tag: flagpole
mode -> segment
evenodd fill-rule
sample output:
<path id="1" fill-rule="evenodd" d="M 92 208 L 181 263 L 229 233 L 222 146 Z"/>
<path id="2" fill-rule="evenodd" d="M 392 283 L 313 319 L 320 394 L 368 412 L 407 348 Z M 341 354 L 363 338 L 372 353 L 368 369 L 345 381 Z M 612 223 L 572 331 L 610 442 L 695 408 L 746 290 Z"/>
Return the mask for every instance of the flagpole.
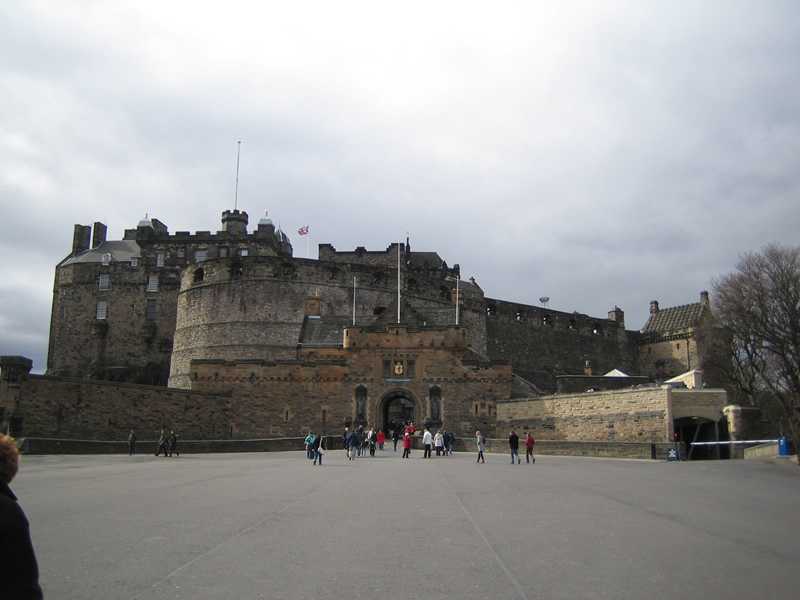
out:
<path id="1" fill-rule="evenodd" d="M 400 306 L 401 298 L 401 292 L 400 288 L 401 284 L 400 263 L 400 248 L 401 242 L 398 242 L 397 267 L 397 322 L 399 325 L 401 318 L 401 310 Z"/>
<path id="2" fill-rule="evenodd" d="M 354 327 L 356 324 L 356 296 L 357 282 L 357 278 L 355 275 L 353 278 L 353 312 L 352 323 Z"/>
<path id="3" fill-rule="evenodd" d="M 238 209 L 238 192 L 239 174 L 240 152 L 241 140 L 237 140 L 237 145 L 236 171 L 235 184 L 235 201 L 234 210 Z"/>
<path id="4" fill-rule="evenodd" d="M 459 282 L 461 276 L 457 275 L 456 280 L 456 300 L 455 323 L 457 327 L 459 324 Z"/>

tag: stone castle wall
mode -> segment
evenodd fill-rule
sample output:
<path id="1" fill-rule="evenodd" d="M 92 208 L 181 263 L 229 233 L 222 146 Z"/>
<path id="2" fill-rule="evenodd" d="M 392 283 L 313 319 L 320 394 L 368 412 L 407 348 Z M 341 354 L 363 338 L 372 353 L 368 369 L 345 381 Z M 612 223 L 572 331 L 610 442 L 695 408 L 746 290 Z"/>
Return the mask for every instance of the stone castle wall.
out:
<path id="1" fill-rule="evenodd" d="M 231 437 L 232 414 L 230 397 L 214 395 L 155 386 L 30 375 L 18 385 L 13 403 L 9 396 L 0 397 L 0 406 L 15 415 L 14 434 L 20 436 L 84 439 L 117 440 L 126 439 L 130 429 L 135 429 L 141 439 L 154 439 L 162 427 L 175 429 L 183 437 L 195 439 L 218 439 Z"/>
<path id="2" fill-rule="evenodd" d="M 176 326 L 171 366 L 170 386 L 188 388 L 191 361 L 209 359 L 233 361 L 286 359 L 296 355 L 305 316 L 305 302 L 310 297 L 319 299 L 319 315 L 324 319 L 337 318 L 347 324 L 352 317 L 353 277 L 357 277 L 356 308 L 356 323 L 374 323 L 378 318 L 392 323 L 396 309 L 396 272 L 387 268 L 275 257 L 244 258 L 209 260 L 202 265 L 184 270 L 181 291 L 178 296 Z M 455 311 L 448 286 L 444 295 L 425 274 L 414 274 L 420 284 L 416 290 L 403 289 L 404 310 L 414 310 L 413 315 L 400 315 L 405 320 L 412 317 L 428 326 L 452 325 Z M 485 352 L 485 334 L 480 306 L 477 302 L 477 310 L 465 307 L 462 316 L 469 345 Z"/>
<path id="3" fill-rule="evenodd" d="M 181 270 L 199 259 L 199 253 L 205 253 L 207 257 L 234 256 L 245 252 L 250 256 L 291 255 L 291 245 L 286 241 L 278 241 L 273 226 L 261 226 L 251 234 L 239 235 L 225 231 L 169 234 L 165 226 L 154 219 L 152 225 L 125 231 L 125 238 L 135 250 L 134 256 L 127 260 L 113 259 L 105 265 L 99 256 L 114 250 L 106 242 L 105 226 L 95 222 L 94 240 L 89 240 L 90 228 L 76 224 L 73 253 L 56 266 L 53 294 L 47 373 L 56 376 L 92 377 L 99 379 L 166 385 L 169 374 Z M 103 301 L 109 306 L 106 319 L 96 320 L 97 303 Z M 110 289 L 99 289 L 100 275 L 110 277 Z M 158 291 L 147 290 L 150 276 L 158 277 Z M 155 315 L 147 315 L 147 302 L 155 303 Z M 97 253 L 93 260 L 86 260 L 85 253 L 90 250 Z"/>
<path id="4" fill-rule="evenodd" d="M 624 323 L 608 319 L 599 319 L 576 313 L 568 313 L 516 303 L 487 299 L 486 323 L 488 355 L 494 359 L 505 359 L 513 361 L 515 371 L 544 390 L 555 391 L 556 387 L 555 375 L 583 373 L 587 360 L 595 373 L 601 374 L 616 368 L 621 369 L 629 374 L 637 374 L 637 349 L 638 333 L 625 330 Z"/>
<path id="5" fill-rule="evenodd" d="M 668 403 L 670 390 L 658 388 L 646 388 L 563 395 L 546 396 L 539 398 L 505 401 L 498 403 L 497 430 L 507 434 L 511 429 L 532 431 L 534 437 L 546 440 L 642 442 L 669 442 L 672 438 L 671 423 Z"/>

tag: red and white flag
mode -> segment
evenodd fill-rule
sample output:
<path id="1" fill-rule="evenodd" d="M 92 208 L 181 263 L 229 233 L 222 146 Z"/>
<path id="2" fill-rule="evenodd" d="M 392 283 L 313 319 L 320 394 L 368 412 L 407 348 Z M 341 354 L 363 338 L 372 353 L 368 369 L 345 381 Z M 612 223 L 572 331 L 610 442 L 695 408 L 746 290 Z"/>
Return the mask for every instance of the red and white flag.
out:
<path id="1" fill-rule="evenodd" d="M 298 230 L 298 234 L 301 236 L 308 235 L 309 231 L 309 227 L 310 226 L 306 225 L 301 227 Z"/>

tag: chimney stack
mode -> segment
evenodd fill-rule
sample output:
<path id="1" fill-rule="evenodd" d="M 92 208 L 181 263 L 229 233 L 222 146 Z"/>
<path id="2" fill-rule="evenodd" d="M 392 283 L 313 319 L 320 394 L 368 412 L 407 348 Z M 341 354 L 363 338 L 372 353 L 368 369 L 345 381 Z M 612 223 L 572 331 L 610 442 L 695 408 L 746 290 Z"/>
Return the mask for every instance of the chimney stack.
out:
<path id="1" fill-rule="evenodd" d="M 78 224 L 74 224 L 74 231 L 72 247 L 72 254 L 76 255 L 89 249 L 91 236 L 91 227 Z"/>
<path id="2" fill-rule="evenodd" d="M 657 300 L 654 300 L 650 302 L 650 314 L 653 315 L 659 312 L 659 304 Z"/>
<path id="3" fill-rule="evenodd" d="M 616 322 L 622 327 L 624 327 L 624 311 L 617 306 L 615 306 L 613 310 L 608 312 L 608 319 Z"/>
<path id="4" fill-rule="evenodd" d="M 91 246 L 93 249 L 96 248 L 106 241 L 107 231 L 106 225 L 100 222 L 95 222 L 93 226 L 92 237 L 92 242 Z"/>

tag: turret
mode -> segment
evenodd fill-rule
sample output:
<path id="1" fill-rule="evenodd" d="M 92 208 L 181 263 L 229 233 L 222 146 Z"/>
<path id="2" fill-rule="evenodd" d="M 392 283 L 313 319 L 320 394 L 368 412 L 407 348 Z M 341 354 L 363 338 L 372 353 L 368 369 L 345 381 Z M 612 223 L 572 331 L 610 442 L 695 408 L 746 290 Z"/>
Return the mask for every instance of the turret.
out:
<path id="1" fill-rule="evenodd" d="M 248 215 L 246 212 L 235 209 L 233 210 L 227 210 L 222 213 L 222 229 L 231 235 L 242 236 L 247 235 Z"/>

